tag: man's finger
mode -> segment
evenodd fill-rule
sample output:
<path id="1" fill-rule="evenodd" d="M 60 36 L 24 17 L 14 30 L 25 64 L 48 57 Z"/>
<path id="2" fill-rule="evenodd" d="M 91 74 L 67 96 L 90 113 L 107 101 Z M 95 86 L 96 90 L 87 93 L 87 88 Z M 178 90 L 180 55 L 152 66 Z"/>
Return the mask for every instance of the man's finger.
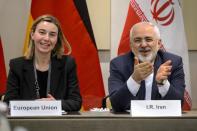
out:
<path id="1" fill-rule="evenodd" d="M 165 63 L 161 64 L 165 66 L 171 65 L 172 61 L 170 60 L 166 61 Z"/>
<path id="2" fill-rule="evenodd" d="M 138 65 L 139 63 L 139 61 L 137 57 L 134 57 L 134 65 Z"/>

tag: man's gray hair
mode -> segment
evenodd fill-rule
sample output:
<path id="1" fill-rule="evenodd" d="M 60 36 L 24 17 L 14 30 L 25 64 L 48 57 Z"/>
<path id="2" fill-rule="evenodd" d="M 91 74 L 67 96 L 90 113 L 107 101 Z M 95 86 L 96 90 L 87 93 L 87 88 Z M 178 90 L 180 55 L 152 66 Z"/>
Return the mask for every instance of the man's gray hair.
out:
<path id="1" fill-rule="evenodd" d="M 133 35 L 133 31 L 138 25 L 143 24 L 147 24 L 153 27 L 157 37 L 158 37 L 159 40 L 161 37 L 159 28 L 154 24 L 150 22 L 138 22 L 140 23 L 135 23 L 137 24 L 133 25 L 130 31 L 130 36 L 129 34 L 130 38 L 130 42 L 131 42 Z"/>

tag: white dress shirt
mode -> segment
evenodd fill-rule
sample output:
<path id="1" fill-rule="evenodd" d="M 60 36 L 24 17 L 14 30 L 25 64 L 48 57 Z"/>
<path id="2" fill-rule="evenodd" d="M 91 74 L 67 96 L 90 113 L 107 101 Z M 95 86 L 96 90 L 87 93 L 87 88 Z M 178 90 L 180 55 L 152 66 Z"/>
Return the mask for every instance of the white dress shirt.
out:
<path id="1" fill-rule="evenodd" d="M 145 80 L 145 87 L 146 91 L 145 98 L 147 100 L 151 100 L 152 91 L 153 75 L 155 73 L 151 73 Z M 132 77 L 131 75 L 127 81 L 127 86 L 129 90 L 132 94 L 132 95 L 136 96 L 139 90 L 140 86 L 141 85 L 137 83 Z M 158 85 L 158 88 L 159 92 L 163 98 L 167 93 L 169 89 L 170 85 L 170 84 L 168 80 L 166 80 L 164 84 L 165 85 Z"/>

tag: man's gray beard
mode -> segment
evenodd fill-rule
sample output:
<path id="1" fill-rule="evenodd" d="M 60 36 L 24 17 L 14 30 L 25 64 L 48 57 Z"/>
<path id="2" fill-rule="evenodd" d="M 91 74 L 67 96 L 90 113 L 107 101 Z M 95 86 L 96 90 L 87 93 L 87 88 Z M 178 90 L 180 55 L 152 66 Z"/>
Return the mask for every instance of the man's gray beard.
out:
<path id="1" fill-rule="evenodd" d="M 148 62 L 152 63 L 153 62 L 156 55 L 157 54 L 153 52 L 147 56 L 146 57 L 141 55 L 142 54 L 138 54 L 138 57 L 141 62 Z"/>

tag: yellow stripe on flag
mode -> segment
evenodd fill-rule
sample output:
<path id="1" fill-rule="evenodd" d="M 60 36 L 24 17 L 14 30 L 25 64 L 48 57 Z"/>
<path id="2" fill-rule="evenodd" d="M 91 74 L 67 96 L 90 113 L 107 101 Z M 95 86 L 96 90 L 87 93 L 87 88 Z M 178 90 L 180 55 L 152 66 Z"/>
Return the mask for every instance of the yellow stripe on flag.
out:
<path id="1" fill-rule="evenodd" d="M 32 15 L 29 15 L 29 18 L 27 26 L 25 40 L 23 50 L 23 55 L 25 53 L 28 47 L 29 40 L 29 36 L 31 29 L 32 23 L 33 25 L 33 20 Z"/>

